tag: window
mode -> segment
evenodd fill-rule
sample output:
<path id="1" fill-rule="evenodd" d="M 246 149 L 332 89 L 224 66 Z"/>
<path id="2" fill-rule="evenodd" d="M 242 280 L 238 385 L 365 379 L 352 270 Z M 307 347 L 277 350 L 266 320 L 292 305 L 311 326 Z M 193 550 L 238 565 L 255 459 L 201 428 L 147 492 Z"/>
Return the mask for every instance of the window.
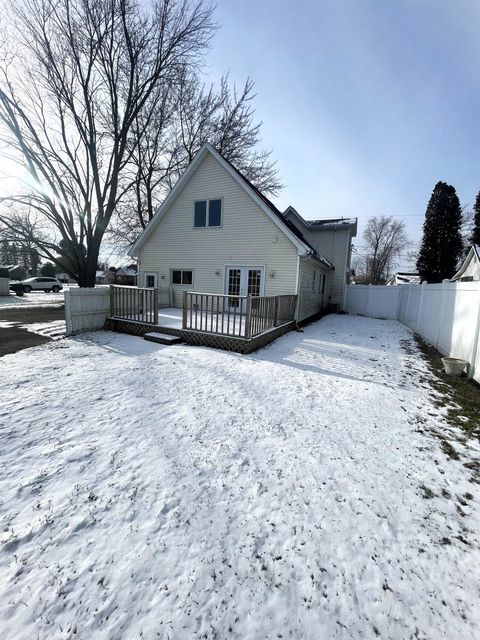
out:
<path id="1" fill-rule="evenodd" d="M 156 274 L 150 273 L 146 274 L 145 275 L 145 286 L 148 288 L 155 288 L 156 286 Z"/>
<path id="2" fill-rule="evenodd" d="M 195 202 L 195 216 L 194 227 L 206 227 L 206 219 L 207 201 L 201 201 L 199 202 Z"/>
<path id="3" fill-rule="evenodd" d="M 315 293 L 316 291 L 316 287 L 318 272 L 315 270 L 313 273 L 312 288 L 312 292 Z"/>
<path id="4" fill-rule="evenodd" d="M 203 227 L 217 227 L 221 226 L 222 210 L 222 203 L 221 199 L 215 199 L 211 200 L 195 201 L 194 220 L 194 227 L 200 228 Z"/>
<path id="5" fill-rule="evenodd" d="M 189 270 L 172 270 L 172 284 L 176 284 L 191 285 L 193 282 L 193 271 Z"/>

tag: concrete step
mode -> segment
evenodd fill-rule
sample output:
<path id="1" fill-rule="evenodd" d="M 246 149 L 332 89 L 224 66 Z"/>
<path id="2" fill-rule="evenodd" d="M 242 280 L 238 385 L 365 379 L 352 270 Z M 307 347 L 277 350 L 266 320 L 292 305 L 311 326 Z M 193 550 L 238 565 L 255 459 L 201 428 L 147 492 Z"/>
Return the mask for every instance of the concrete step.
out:
<path id="1" fill-rule="evenodd" d="M 183 340 L 180 337 L 159 332 L 151 332 L 144 334 L 144 339 L 150 341 L 166 345 L 171 345 L 180 343 Z"/>

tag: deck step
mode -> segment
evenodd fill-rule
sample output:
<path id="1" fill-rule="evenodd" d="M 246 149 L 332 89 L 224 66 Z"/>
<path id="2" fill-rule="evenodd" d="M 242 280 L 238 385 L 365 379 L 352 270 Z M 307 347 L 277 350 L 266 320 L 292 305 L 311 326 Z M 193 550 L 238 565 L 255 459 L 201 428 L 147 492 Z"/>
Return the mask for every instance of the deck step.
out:
<path id="1" fill-rule="evenodd" d="M 167 334 L 159 332 L 151 332 L 144 334 L 144 339 L 150 341 L 166 345 L 170 345 L 177 344 L 182 342 L 182 338 L 177 336 Z"/>

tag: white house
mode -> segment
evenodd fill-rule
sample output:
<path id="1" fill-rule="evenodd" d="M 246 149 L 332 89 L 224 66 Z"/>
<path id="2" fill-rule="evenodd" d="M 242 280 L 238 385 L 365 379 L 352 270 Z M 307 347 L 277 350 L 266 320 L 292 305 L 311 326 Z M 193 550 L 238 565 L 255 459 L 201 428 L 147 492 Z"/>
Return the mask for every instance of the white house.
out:
<path id="1" fill-rule="evenodd" d="M 480 281 L 480 245 L 472 245 L 461 267 L 451 280 L 454 281 L 460 281 L 464 282 L 471 281 Z"/>
<path id="2" fill-rule="evenodd" d="M 318 313 L 329 304 L 339 306 L 343 299 L 345 283 L 350 272 L 351 238 L 356 235 L 356 220 L 326 220 L 306 221 L 290 206 L 283 214 L 231 164 L 207 142 L 200 150 L 131 249 L 130 254 L 138 259 L 138 286 L 171 289 L 174 306 L 181 307 L 184 290 L 232 296 L 245 295 L 261 296 L 298 295 L 297 320 L 301 321 Z"/>

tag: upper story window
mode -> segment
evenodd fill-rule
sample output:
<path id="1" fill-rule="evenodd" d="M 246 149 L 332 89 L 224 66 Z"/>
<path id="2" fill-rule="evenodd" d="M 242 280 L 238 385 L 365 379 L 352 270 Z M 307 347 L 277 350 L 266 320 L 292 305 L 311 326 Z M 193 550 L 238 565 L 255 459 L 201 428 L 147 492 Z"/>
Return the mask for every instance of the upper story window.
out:
<path id="1" fill-rule="evenodd" d="M 222 223 L 222 199 L 213 199 L 211 200 L 195 201 L 194 220 L 194 227 L 219 227 Z"/>

